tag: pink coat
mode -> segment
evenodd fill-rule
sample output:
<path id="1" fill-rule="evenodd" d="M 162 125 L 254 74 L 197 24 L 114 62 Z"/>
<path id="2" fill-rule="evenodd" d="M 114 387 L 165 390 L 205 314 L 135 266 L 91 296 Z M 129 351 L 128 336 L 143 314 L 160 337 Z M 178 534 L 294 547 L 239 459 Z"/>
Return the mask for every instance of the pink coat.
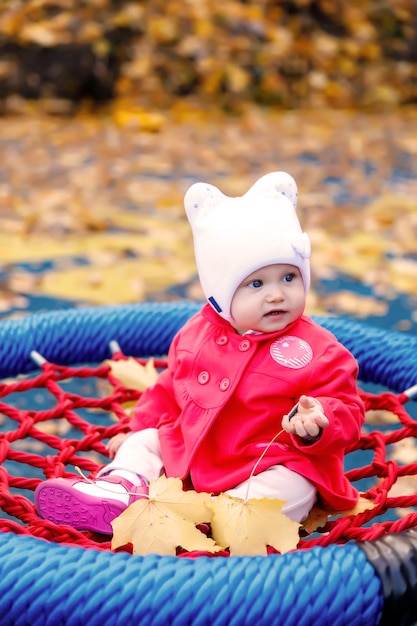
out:
<path id="1" fill-rule="evenodd" d="M 168 369 L 162 372 L 153 388 L 146 391 L 137 405 L 131 425 L 133 431 L 153 427 L 158 429 L 166 475 L 191 480 L 195 490 L 219 493 L 235 486 L 249 477 L 256 463 L 268 444 L 281 429 L 282 416 L 290 411 L 303 393 L 319 400 L 330 423 L 317 441 L 309 445 L 297 436 L 282 432 L 266 452 L 257 468 L 256 474 L 275 464 L 282 464 L 310 480 L 316 487 L 324 502 L 336 510 L 348 509 L 356 503 L 358 494 L 344 475 L 344 454 L 357 443 L 364 418 L 364 407 L 356 388 L 357 364 L 353 357 L 329 332 L 304 315 L 282 331 L 269 334 L 250 334 L 241 336 L 206 304 L 202 310 L 189 320 L 172 341 L 168 357 Z"/>

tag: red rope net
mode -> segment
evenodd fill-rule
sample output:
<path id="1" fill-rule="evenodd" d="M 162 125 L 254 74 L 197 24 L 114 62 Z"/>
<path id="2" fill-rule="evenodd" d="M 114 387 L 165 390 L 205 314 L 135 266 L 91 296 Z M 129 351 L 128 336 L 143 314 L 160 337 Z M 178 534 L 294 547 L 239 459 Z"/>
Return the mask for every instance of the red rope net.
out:
<path id="1" fill-rule="evenodd" d="M 68 545 L 76 545 L 103 550 L 110 550 L 109 538 L 89 532 L 81 532 L 40 519 L 33 504 L 33 492 L 40 481 L 53 477 L 74 476 L 77 466 L 86 475 L 94 475 L 107 460 L 106 443 L 116 433 L 128 431 L 129 409 L 139 398 L 142 392 L 124 387 L 112 374 L 109 365 L 70 367 L 44 363 L 38 374 L 0 382 L 0 506 L 2 513 L 0 520 L 0 531 L 29 535 Z M 376 394 L 361 391 L 369 415 L 389 412 L 389 418 L 377 428 L 371 423 L 365 424 L 359 446 L 347 456 L 347 476 L 361 492 L 362 497 L 373 501 L 373 508 L 351 514 L 329 518 L 320 530 L 300 539 L 299 548 L 303 549 L 318 545 L 325 546 L 335 542 L 344 543 L 350 540 L 373 540 L 389 532 L 399 532 L 417 525 L 417 514 L 413 509 L 417 504 L 417 477 L 413 487 L 407 486 L 402 493 L 397 487 L 405 477 L 413 481 L 417 474 L 417 464 L 413 456 L 405 462 L 396 460 L 393 450 L 399 442 L 411 442 L 417 437 L 417 423 L 404 408 L 408 395 L 385 392 Z M 155 361 L 155 368 L 165 367 L 165 361 Z M 112 357 L 116 360 L 126 358 L 118 352 Z"/>

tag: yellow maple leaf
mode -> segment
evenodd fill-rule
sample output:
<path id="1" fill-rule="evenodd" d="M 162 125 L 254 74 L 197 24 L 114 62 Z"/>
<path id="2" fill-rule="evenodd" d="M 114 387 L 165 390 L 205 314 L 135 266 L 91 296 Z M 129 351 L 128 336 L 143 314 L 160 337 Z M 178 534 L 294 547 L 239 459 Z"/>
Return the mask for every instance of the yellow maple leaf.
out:
<path id="1" fill-rule="evenodd" d="M 374 501 L 360 496 L 355 506 L 350 509 L 342 511 L 333 511 L 331 508 L 321 507 L 317 505 L 312 508 L 307 518 L 303 521 L 302 526 L 305 531 L 310 534 L 320 528 L 324 527 L 330 517 L 344 517 L 352 515 L 356 515 L 367 510 L 372 510 L 375 506 Z"/>
<path id="2" fill-rule="evenodd" d="M 245 500 L 232 497 L 226 494 L 221 494 L 217 497 L 212 499 L 209 504 L 213 511 L 212 528 L 213 537 L 219 545 L 228 546 L 232 555 L 261 555 L 267 553 L 266 547 L 271 546 L 280 552 L 284 553 L 296 548 L 299 541 L 299 531 L 300 525 L 283 514 L 281 510 L 284 502 L 279 500 L 266 498 Z"/>
<path id="3" fill-rule="evenodd" d="M 375 506 L 375 502 L 371 499 L 365 498 L 361 496 L 358 500 L 355 506 L 350 509 L 339 512 L 334 512 L 331 514 L 335 516 L 339 515 L 341 516 L 356 515 L 363 512 L 367 510 L 372 510 Z"/>
<path id="4" fill-rule="evenodd" d="M 322 508 L 316 505 L 311 510 L 307 518 L 303 521 L 302 526 L 305 531 L 310 534 L 320 528 L 323 528 L 327 522 L 329 517 L 329 512 Z"/>
<path id="5" fill-rule="evenodd" d="M 144 366 L 131 356 L 129 358 L 117 361 L 111 360 L 107 360 L 106 362 L 110 367 L 112 375 L 120 381 L 126 388 L 143 391 L 152 386 L 157 381 L 158 373 L 154 366 L 154 361 L 152 358 L 148 360 Z"/>
<path id="6" fill-rule="evenodd" d="M 123 107 L 119 105 L 114 107 L 113 114 L 113 118 L 116 124 L 122 127 L 126 127 L 132 129 L 138 129 L 149 132 L 156 132 L 162 129 L 166 121 L 163 115 L 156 111 L 146 111 L 133 106 L 129 107 L 123 102 Z"/>
<path id="7" fill-rule="evenodd" d="M 178 545 L 189 551 L 199 550 L 214 553 L 221 549 L 213 540 L 205 535 L 196 528 L 196 524 L 210 522 L 212 514 L 207 505 L 210 494 L 182 490 L 182 483 L 180 479 L 162 476 L 156 481 L 151 481 L 149 489 L 149 498 L 140 499 L 132 504 L 118 517 L 112 523 L 113 529 L 112 550 L 129 543 L 133 544 L 133 553 L 143 555 L 151 554 L 168 555 L 175 555 Z"/>

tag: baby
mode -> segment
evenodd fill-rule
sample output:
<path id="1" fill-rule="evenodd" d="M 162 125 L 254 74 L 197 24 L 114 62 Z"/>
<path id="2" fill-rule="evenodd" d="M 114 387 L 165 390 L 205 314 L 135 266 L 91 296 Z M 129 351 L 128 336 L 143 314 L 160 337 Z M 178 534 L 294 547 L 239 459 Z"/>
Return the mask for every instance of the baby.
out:
<path id="1" fill-rule="evenodd" d="M 186 193 L 184 203 L 193 234 L 198 273 L 207 302 L 175 336 L 168 352 L 168 367 L 159 376 L 155 385 L 143 394 L 134 411 L 129 435 L 117 435 L 109 444 L 110 463 L 90 482 L 81 478 L 54 478 L 41 483 L 35 491 L 35 504 L 41 517 L 79 529 L 112 534 L 111 521 L 136 499 L 147 496 L 149 482 L 163 475 L 181 478 L 187 487 L 215 495 L 224 492 L 239 498 L 274 498 L 285 501 L 282 511 L 294 521 L 303 521 L 318 498 L 334 510 L 346 510 L 355 504 L 359 495 L 344 475 L 344 454 L 358 441 L 365 411 L 356 384 L 358 368 L 355 359 L 331 334 L 304 314 L 310 279 L 310 242 L 296 215 L 297 189 L 294 179 L 286 172 L 273 172 L 259 179 L 242 197 L 230 198 L 208 183 L 194 183 Z"/>

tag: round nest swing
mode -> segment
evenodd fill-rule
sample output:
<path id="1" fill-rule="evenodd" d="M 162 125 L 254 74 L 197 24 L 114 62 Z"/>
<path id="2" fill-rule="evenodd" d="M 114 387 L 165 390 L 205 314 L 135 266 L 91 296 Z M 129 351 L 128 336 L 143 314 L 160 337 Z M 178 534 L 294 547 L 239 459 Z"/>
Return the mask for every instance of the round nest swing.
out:
<path id="1" fill-rule="evenodd" d="M 73 475 L 75 466 L 88 473 L 96 471 L 105 460 L 105 441 L 128 425 L 124 406 L 137 400 L 141 393 L 127 389 L 113 379 L 106 359 L 132 356 L 142 359 L 164 356 L 176 331 L 201 307 L 196 303 L 148 303 L 136 305 L 74 309 L 3 321 L 0 329 L 0 504 L 3 514 L 0 520 L 0 611 L 2 625 L 119 625 L 130 624 L 175 625 L 333 625 L 408 625 L 417 621 L 417 512 L 417 494 L 393 495 L 392 489 L 401 477 L 417 475 L 417 462 L 401 464 L 388 456 L 391 445 L 417 437 L 417 424 L 403 406 L 417 392 L 417 337 L 379 329 L 339 318 L 315 317 L 316 321 L 330 330 L 358 358 L 361 384 L 375 384 L 386 389 L 378 393 L 362 390 L 367 409 L 386 410 L 397 419 L 385 428 L 365 427 L 357 451 L 365 462 L 347 471 L 347 476 L 374 505 L 371 509 L 329 520 L 320 531 L 300 539 L 297 549 L 283 555 L 214 557 L 189 554 L 177 556 L 135 556 L 126 551 L 111 551 L 109 542 L 96 535 L 39 519 L 33 504 L 33 491 L 44 477 Z M 36 410 L 36 397 L 43 391 L 49 396 L 46 408 Z M 110 354 L 115 341 L 124 353 Z M 96 394 L 91 394 L 87 381 L 94 379 Z M 103 415 L 114 416 L 104 427 Z M 396 508 L 405 512 L 401 518 L 393 513 Z M 20 401 L 31 394 L 26 405 Z"/>

